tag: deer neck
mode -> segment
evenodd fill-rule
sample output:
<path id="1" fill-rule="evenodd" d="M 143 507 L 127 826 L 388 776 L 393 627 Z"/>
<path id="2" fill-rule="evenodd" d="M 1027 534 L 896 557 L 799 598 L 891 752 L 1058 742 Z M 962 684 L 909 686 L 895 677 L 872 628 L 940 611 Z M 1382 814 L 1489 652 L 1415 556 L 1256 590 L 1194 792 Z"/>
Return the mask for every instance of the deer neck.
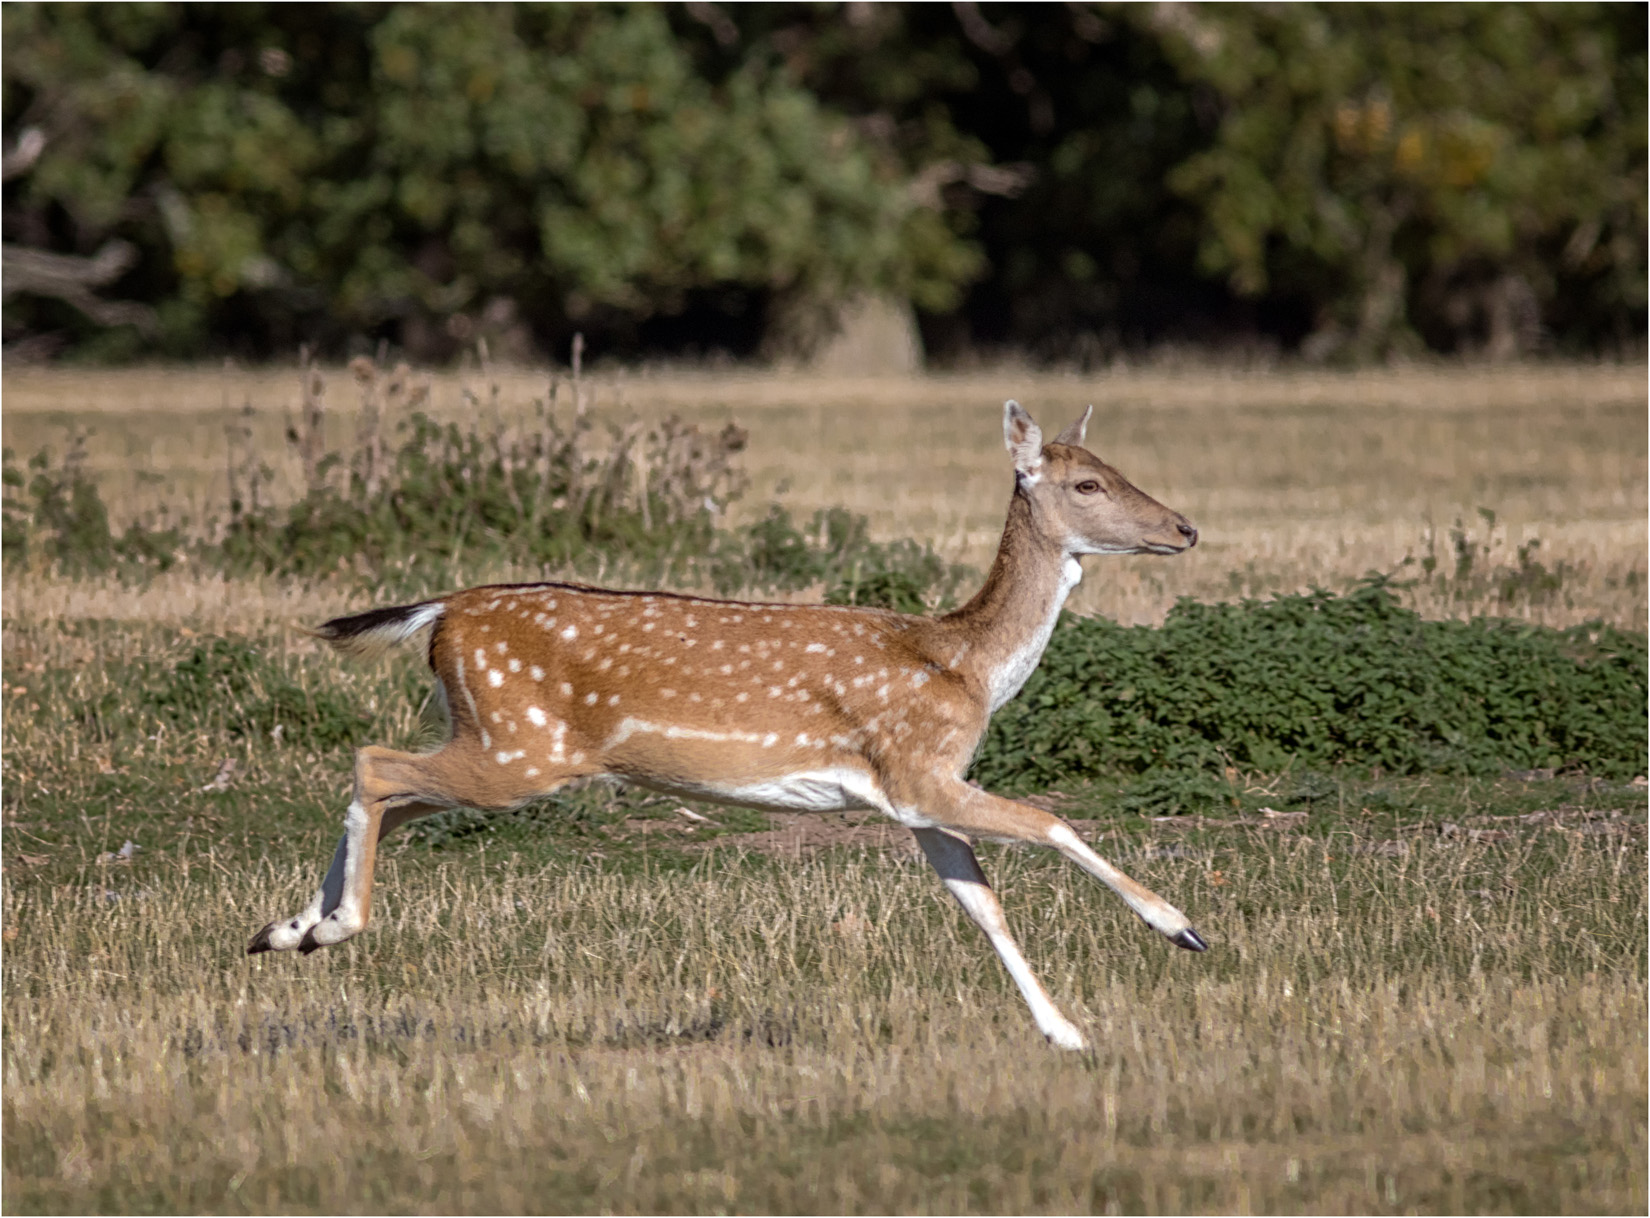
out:
<path id="1" fill-rule="evenodd" d="M 1082 577 L 1081 565 L 1067 550 L 1064 537 L 1056 537 L 1040 525 L 1024 490 L 1017 486 L 1009 507 L 1008 518 L 995 561 L 982 588 L 968 603 L 943 619 L 957 638 L 951 654 L 945 657 L 953 669 L 975 678 L 986 689 L 989 712 L 994 712 L 1017 694 L 1039 663 L 1067 597 Z"/>

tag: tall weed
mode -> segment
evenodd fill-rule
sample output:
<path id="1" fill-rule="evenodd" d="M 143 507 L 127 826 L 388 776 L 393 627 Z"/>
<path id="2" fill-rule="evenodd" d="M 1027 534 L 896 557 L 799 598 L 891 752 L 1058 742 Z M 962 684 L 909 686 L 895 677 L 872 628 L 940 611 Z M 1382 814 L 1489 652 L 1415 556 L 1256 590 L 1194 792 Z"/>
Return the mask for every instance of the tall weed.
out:
<path id="1" fill-rule="evenodd" d="M 466 390 L 469 417 L 445 424 L 423 412 L 429 391 L 404 364 L 389 370 L 364 357 L 350 365 L 359 404 L 353 441 L 341 448 L 326 441 L 326 378 L 306 357 L 301 371 L 302 405 L 286 434 L 303 474 L 304 492 L 293 502 L 280 503 L 271 492 L 274 474 L 244 423 L 231 425 L 227 509 L 189 537 L 181 526 L 144 521 L 115 537 L 96 483 L 85 473 L 83 438 L 75 438 L 61 462 L 43 449 L 21 469 L 8 449 L 4 469 L 4 550 L 7 566 L 24 560 L 72 576 L 110 572 L 137 579 L 182 560 L 231 577 L 257 573 L 336 581 L 390 595 L 415 596 L 526 569 L 607 581 L 712 588 L 725 596 L 819 589 L 827 601 L 920 612 L 949 606 L 974 573 L 914 541 L 875 542 L 863 517 L 838 509 L 819 512 L 802 528 L 781 508 L 742 528 L 723 524 L 724 509 L 749 487 L 739 460 L 748 434 L 732 422 L 713 434 L 672 416 L 658 422 L 608 423 L 599 437 L 589 385 L 578 368 L 523 411 L 507 408 L 496 380 L 480 394 Z"/>

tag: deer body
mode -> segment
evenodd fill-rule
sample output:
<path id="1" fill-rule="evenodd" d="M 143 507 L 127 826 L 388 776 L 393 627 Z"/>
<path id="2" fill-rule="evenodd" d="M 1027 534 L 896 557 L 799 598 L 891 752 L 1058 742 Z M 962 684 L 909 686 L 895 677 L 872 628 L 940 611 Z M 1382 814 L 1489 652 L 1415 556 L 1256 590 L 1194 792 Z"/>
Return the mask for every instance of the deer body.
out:
<path id="1" fill-rule="evenodd" d="M 993 712 L 1013 697 L 1035 669 L 1086 553 L 1177 553 L 1196 543 L 1196 530 L 1081 447 L 1087 414 L 1047 447 L 1030 417 L 1011 401 L 1005 408 L 1005 439 L 1015 460 L 1016 486 L 997 559 L 980 593 L 954 613 L 931 619 L 866 608 L 732 602 L 662 593 L 618 592 L 557 583 L 480 587 L 412 606 L 376 610 L 326 623 L 318 633 L 342 650 L 368 654 L 427 633 L 430 659 L 451 721 L 451 739 L 433 754 L 409 754 L 371 746 L 360 751 L 345 834 L 321 888 L 303 913 L 260 930 L 248 951 L 313 949 L 346 939 L 366 926 L 377 841 L 413 817 L 451 806 L 509 808 L 544 796 L 573 779 L 606 774 L 668 793 L 770 810 L 805 811 L 874 810 L 910 829 L 950 891 L 985 930 L 1050 1040 L 1066 1048 L 1086 1045 L 1028 969 L 969 845 L 970 837 L 1052 845 L 1117 892 L 1143 920 L 1184 948 L 1205 947 L 1181 912 L 1104 862 L 1057 816 L 980 791 L 963 777 Z"/>

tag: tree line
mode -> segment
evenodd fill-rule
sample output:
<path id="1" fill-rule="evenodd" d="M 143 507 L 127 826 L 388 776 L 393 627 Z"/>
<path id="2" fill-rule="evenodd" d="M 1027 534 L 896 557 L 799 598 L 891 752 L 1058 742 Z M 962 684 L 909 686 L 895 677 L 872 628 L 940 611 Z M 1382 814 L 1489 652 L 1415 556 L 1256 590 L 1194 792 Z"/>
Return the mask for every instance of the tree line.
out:
<path id="1" fill-rule="evenodd" d="M 8 354 L 106 359 L 284 354 L 304 341 L 335 352 L 388 340 L 422 359 L 445 359 L 482 336 L 504 355 L 559 349 L 576 329 L 605 353 L 775 355 L 807 350 L 846 303 L 868 297 L 910 302 L 932 360 L 1013 348 L 1037 359 L 1091 363 L 1162 343 L 1258 346 L 1315 360 L 1356 362 L 1430 351 L 1500 357 L 1642 351 L 1646 319 L 1646 7 L 1640 4 L 1220 5 L 1165 4 L 51 5 L 4 5 L 4 325 Z"/>

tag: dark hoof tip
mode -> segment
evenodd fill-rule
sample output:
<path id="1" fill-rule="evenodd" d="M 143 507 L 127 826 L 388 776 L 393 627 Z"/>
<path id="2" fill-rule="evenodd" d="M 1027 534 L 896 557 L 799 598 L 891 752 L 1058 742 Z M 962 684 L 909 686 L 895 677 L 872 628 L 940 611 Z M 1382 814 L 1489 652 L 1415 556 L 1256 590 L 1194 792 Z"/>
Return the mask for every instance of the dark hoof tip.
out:
<path id="1" fill-rule="evenodd" d="M 1208 945 L 1194 929 L 1188 927 L 1177 935 L 1171 937 L 1171 941 L 1180 947 L 1191 951 L 1202 952 L 1208 950 Z"/>
<path id="2" fill-rule="evenodd" d="M 298 951 L 307 956 L 323 946 L 316 940 L 313 926 L 305 935 L 298 946 Z"/>
<path id="3" fill-rule="evenodd" d="M 272 923 L 256 933 L 245 951 L 248 956 L 272 950 L 270 942 L 270 933 L 274 924 Z"/>

